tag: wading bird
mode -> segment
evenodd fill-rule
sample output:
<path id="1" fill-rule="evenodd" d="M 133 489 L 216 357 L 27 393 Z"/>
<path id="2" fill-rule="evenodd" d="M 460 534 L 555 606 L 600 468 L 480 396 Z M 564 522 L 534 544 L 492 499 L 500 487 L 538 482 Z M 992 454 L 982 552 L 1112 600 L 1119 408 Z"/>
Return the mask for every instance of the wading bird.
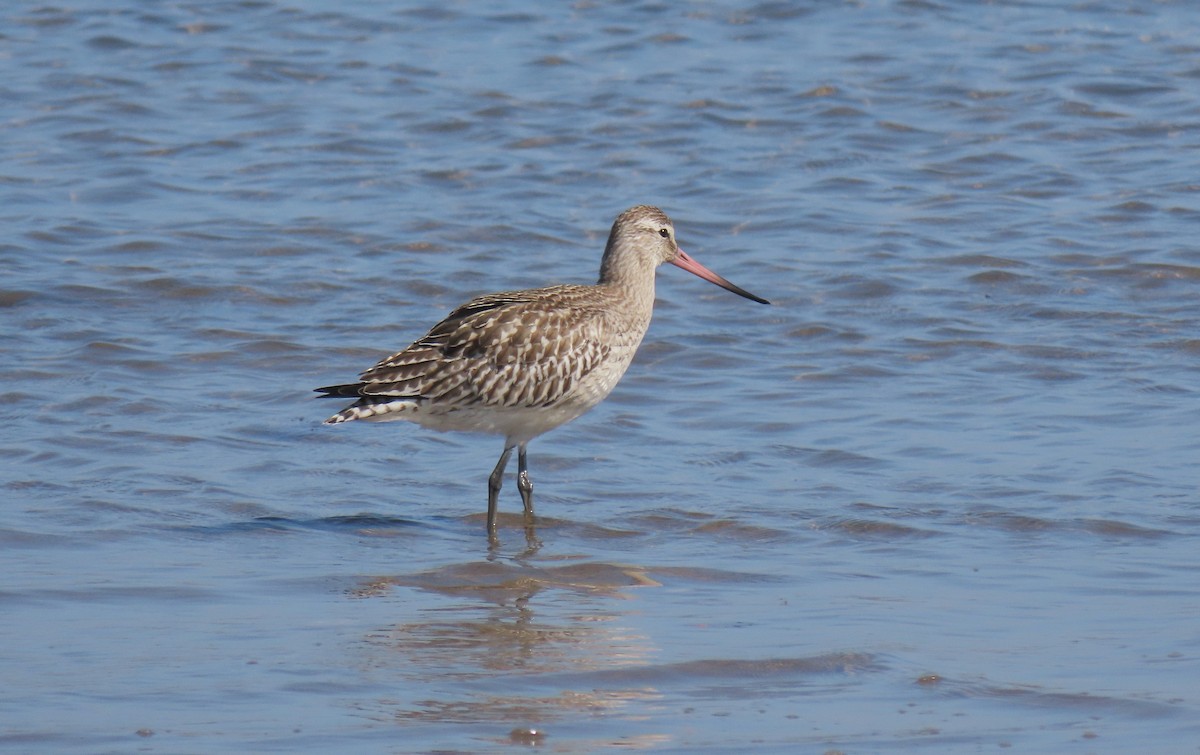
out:
<path id="1" fill-rule="evenodd" d="M 489 478 L 487 528 L 495 536 L 497 503 L 504 471 L 514 448 L 518 454 L 517 486 L 523 499 L 526 525 L 533 524 L 532 482 L 528 472 L 526 450 L 530 440 L 584 414 L 608 396 L 628 368 L 651 320 L 655 294 L 655 272 L 662 263 L 670 263 L 745 298 L 765 304 L 769 302 L 738 287 L 700 264 L 678 247 L 672 222 L 658 207 L 636 206 L 619 215 L 611 228 L 596 285 L 563 285 L 480 296 L 457 308 L 419 340 L 361 374 L 359 382 L 316 389 L 325 398 L 351 398 L 355 402 L 324 421 L 329 425 L 356 420 L 380 421 L 407 420 L 432 429 L 491 433 L 505 437 L 504 449 Z"/>

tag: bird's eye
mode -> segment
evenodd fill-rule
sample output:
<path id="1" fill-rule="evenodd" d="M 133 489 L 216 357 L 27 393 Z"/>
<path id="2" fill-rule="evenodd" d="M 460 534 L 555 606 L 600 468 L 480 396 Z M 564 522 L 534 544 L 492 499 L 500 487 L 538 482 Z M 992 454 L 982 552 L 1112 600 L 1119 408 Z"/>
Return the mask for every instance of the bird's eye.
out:
<path id="1" fill-rule="evenodd" d="M 664 238 L 669 238 L 670 236 L 668 229 L 664 228 L 660 228 L 659 235 Z"/>

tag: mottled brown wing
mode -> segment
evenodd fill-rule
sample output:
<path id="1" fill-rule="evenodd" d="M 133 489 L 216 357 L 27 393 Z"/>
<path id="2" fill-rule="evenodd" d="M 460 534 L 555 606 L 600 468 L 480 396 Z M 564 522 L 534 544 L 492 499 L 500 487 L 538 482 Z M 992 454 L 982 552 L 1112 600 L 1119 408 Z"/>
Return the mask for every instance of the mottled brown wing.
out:
<path id="1" fill-rule="evenodd" d="M 550 406 L 570 395 L 573 387 L 606 359 L 610 351 L 605 333 L 608 323 L 601 309 L 582 305 L 575 286 L 560 286 L 549 289 L 501 293 L 480 297 L 461 306 L 412 345 L 362 373 L 361 395 L 421 398 L 436 403 L 498 407 Z"/>

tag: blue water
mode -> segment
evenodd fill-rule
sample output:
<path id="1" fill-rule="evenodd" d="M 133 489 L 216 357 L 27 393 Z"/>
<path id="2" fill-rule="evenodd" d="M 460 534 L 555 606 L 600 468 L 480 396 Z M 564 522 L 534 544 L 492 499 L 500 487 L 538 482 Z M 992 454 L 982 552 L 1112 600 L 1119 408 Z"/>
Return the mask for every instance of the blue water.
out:
<path id="1" fill-rule="evenodd" d="M 0 374 L 5 402 L 0 457 L 0 749 L 22 752 L 392 752 L 546 750 L 886 752 L 1198 752 L 1200 739 L 1200 472 L 1200 245 L 1200 9 L 1186 2 L 1100 3 L 525 4 L 135 3 L 16 4 L 0 14 Z M 485 480 L 501 449 L 497 438 L 436 434 L 408 424 L 321 426 L 336 406 L 312 400 L 311 388 L 343 381 L 416 338 L 457 304 L 486 291 L 593 280 L 611 219 L 638 202 L 664 207 L 689 254 L 774 305 L 751 304 L 669 266 L 660 271 L 655 321 L 632 369 L 604 405 L 529 446 L 540 526 L 526 534 L 513 479 L 502 490 L 499 546 L 484 537 Z"/>

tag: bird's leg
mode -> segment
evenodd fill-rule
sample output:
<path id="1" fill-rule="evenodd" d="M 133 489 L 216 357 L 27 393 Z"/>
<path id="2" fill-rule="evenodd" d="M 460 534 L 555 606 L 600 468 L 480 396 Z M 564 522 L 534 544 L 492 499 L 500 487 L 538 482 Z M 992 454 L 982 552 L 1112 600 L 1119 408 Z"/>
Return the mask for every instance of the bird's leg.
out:
<path id="1" fill-rule="evenodd" d="M 528 473 L 526 448 L 526 444 L 519 444 L 518 449 L 518 470 L 517 485 L 523 499 L 525 518 L 525 522 L 528 526 L 533 523 L 534 515 L 532 497 L 533 485 Z"/>
<path id="2" fill-rule="evenodd" d="M 496 529 L 497 504 L 499 492 L 501 488 L 504 471 L 507 463 L 515 444 L 506 446 L 489 478 L 488 485 L 488 500 L 487 529 L 489 533 L 495 533 Z"/>

